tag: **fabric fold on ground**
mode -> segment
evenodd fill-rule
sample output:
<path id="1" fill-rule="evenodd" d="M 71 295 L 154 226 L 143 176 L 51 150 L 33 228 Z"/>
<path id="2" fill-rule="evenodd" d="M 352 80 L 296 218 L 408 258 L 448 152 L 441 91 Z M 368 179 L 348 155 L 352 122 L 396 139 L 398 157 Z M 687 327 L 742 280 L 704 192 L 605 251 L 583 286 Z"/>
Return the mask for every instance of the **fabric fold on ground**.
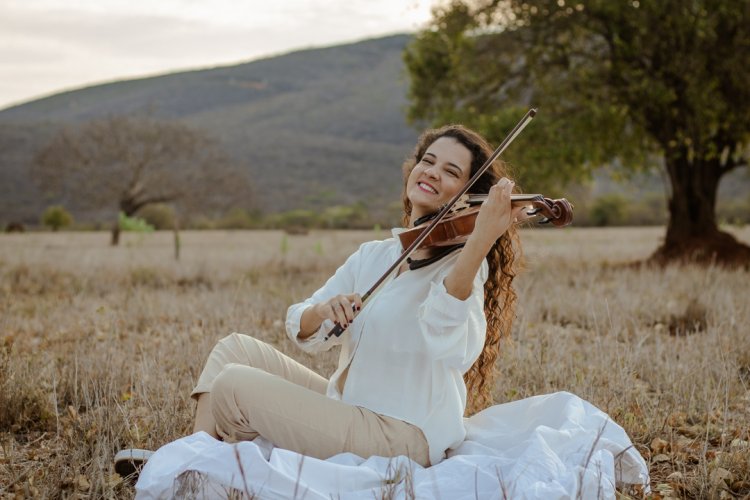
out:
<path id="1" fill-rule="evenodd" d="M 646 462 L 633 446 L 625 431 L 606 414 L 586 401 L 568 392 L 558 392 L 493 406 L 464 420 L 467 434 L 463 444 L 448 452 L 447 458 L 432 467 L 424 468 L 405 457 L 371 457 L 366 460 L 350 453 L 339 454 L 326 460 L 319 460 L 273 446 L 261 437 L 251 442 L 227 444 L 201 432 L 179 439 L 160 448 L 145 466 L 136 485 L 136 499 L 159 499 L 186 496 L 226 499 L 233 489 L 261 499 L 317 499 L 419 498 L 454 499 L 497 498 L 540 499 L 595 498 L 614 498 L 616 486 L 641 485 L 648 492 L 649 477 Z"/>

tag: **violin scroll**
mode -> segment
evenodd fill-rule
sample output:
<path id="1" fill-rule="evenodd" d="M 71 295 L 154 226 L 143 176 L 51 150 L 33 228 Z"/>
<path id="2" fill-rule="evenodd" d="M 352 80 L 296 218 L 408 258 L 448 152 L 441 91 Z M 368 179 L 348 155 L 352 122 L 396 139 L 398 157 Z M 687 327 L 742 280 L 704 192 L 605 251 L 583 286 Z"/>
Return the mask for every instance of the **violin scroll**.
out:
<path id="1" fill-rule="evenodd" d="M 552 223 L 555 227 L 564 227 L 571 224 L 573 219 L 572 210 L 572 205 L 566 198 L 556 199 L 545 198 L 539 195 L 539 199 L 532 200 L 532 210 L 528 211 L 526 215 L 535 215 L 540 214 L 545 217 L 538 222 L 542 224 Z"/>

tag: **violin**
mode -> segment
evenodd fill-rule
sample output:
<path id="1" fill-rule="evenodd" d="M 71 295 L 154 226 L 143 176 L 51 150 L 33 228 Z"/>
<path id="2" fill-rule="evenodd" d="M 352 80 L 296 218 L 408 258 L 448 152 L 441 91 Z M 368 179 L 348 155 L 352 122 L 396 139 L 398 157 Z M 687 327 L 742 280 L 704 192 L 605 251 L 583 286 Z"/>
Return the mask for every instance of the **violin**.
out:
<path id="1" fill-rule="evenodd" d="M 483 202 L 487 198 L 487 194 L 464 194 L 456 202 L 446 215 L 421 242 L 417 249 L 440 247 L 451 247 L 464 244 L 474 229 L 476 218 Z M 511 203 L 512 207 L 527 206 L 532 207 L 525 214 L 529 216 L 542 215 L 539 225 L 551 223 L 557 227 L 564 227 L 572 223 L 572 206 L 565 198 L 557 199 L 546 198 L 540 194 L 511 194 Z M 423 233 L 427 223 L 438 214 L 432 214 L 419 219 L 415 223 L 415 227 L 399 234 L 403 248 L 407 248 Z"/>

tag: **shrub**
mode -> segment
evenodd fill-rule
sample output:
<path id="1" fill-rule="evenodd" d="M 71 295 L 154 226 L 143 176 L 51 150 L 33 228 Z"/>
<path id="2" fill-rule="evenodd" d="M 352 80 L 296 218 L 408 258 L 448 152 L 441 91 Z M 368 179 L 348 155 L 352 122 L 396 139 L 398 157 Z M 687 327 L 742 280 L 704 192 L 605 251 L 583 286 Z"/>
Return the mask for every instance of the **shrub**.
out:
<path id="1" fill-rule="evenodd" d="M 154 232 L 154 227 L 147 222 L 143 219 L 138 217 L 129 217 L 122 212 L 119 212 L 119 226 L 122 231 L 130 231 L 144 233 Z"/>
<path id="2" fill-rule="evenodd" d="M 175 215 L 173 208 L 168 205 L 162 204 L 152 204 L 144 207 L 138 211 L 138 216 L 144 220 L 144 221 L 158 230 L 167 229 L 171 229 L 174 227 Z"/>
<path id="3" fill-rule="evenodd" d="M 627 223 L 630 225 L 644 226 L 645 225 L 663 225 L 667 223 L 669 215 L 667 210 L 665 198 L 663 194 L 651 193 L 645 195 L 640 199 L 633 200 L 628 206 L 627 215 Z"/>
<path id="4" fill-rule="evenodd" d="M 325 227 L 337 229 L 356 227 L 363 224 L 367 217 L 367 211 L 363 204 L 355 204 L 350 206 L 342 205 L 331 206 L 325 209 L 321 215 L 322 221 Z"/>
<path id="5" fill-rule="evenodd" d="M 310 210 L 298 209 L 274 215 L 271 221 L 272 227 L 287 229 L 292 228 L 304 228 L 308 229 L 313 228 L 320 227 L 320 222 L 318 214 Z"/>
<path id="6" fill-rule="evenodd" d="M 259 227 L 261 224 L 261 217 L 256 213 L 251 213 L 244 209 L 240 208 L 234 208 L 216 222 L 215 226 L 220 229 L 251 229 Z"/>
<path id="7" fill-rule="evenodd" d="M 201 230 L 210 230 L 218 228 L 218 224 L 211 219 L 203 215 L 200 215 L 190 218 L 184 228 L 196 229 Z"/>
<path id="8" fill-rule="evenodd" d="M 54 231 L 56 231 L 60 228 L 70 226 L 73 222 L 73 217 L 62 206 L 56 205 L 55 206 L 51 206 L 46 209 L 42 216 L 42 224 L 49 227 Z"/>
<path id="9" fill-rule="evenodd" d="M 618 194 L 608 194 L 597 198 L 592 204 L 590 214 L 591 222 L 597 226 L 607 226 L 623 224 L 627 217 L 627 202 L 624 197 Z"/>
<path id="10" fill-rule="evenodd" d="M 722 224 L 728 224 L 742 227 L 745 224 L 750 223 L 750 196 L 748 196 L 746 200 L 719 200 L 717 207 L 717 219 Z"/>

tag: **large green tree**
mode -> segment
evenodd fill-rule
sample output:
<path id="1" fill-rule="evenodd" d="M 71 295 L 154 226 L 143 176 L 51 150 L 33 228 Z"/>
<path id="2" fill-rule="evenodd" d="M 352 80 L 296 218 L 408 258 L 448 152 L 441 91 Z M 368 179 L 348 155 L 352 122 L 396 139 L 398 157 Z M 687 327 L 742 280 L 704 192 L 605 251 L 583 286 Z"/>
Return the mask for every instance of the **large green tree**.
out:
<path id="1" fill-rule="evenodd" d="M 725 173 L 748 165 L 750 137 L 750 0 L 469 0 L 452 2 L 434 11 L 432 24 L 415 38 L 404 55 L 411 81 L 409 117 L 438 124 L 459 120 L 493 138 L 500 138 L 529 105 L 539 106 L 539 118 L 523 133 L 506 158 L 523 167 L 518 176 L 531 190 L 550 189 L 582 176 L 598 165 L 612 162 L 627 169 L 662 167 L 669 182 L 669 221 L 664 242 L 654 255 L 659 262 L 673 259 L 750 261 L 750 249 L 718 229 L 715 214 L 718 185 Z"/>

